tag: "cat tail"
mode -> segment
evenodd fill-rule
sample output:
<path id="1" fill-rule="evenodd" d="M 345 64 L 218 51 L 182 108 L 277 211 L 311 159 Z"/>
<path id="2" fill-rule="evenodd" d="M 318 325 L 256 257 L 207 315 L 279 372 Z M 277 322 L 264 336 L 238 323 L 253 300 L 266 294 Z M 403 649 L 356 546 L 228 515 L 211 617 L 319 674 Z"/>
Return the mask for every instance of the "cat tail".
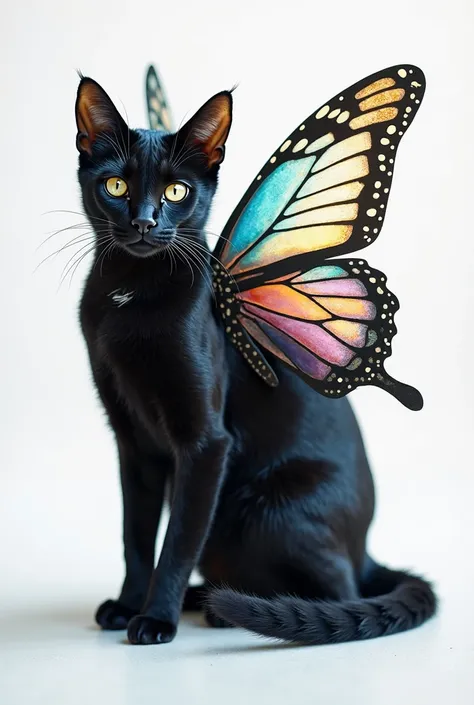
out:
<path id="1" fill-rule="evenodd" d="M 368 639 L 402 632 L 418 626 L 435 614 L 437 601 L 430 584 L 421 578 L 402 571 L 393 571 L 373 563 L 370 580 L 361 586 L 362 597 L 356 600 L 338 601 L 313 600 L 289 596 L 278 596 L 270 599 L 253 596 L 228 589 L 218 589 L 211 591 L 207 598 L 208 606 L 212 612 L 230 624 L 249 630 L 263 636 L 291 642 L 312 645 L 329 644 Z M 380 588 L 384 589 L 382 594 L 376 594 Z"/>

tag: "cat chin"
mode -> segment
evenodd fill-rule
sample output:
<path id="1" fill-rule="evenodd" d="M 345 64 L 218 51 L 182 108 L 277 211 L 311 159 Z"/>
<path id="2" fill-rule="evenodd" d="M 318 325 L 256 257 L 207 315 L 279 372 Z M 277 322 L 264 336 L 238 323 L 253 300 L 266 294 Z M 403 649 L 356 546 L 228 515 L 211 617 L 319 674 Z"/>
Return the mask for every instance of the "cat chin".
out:
<path id="1" fill-rule="evenodd" d="M 156 247 L 145 242 L 138 242 L 133 245 L 121 245 L 127 254 L 132 255 L 132 257 L 137 257 L 141 259 L 145 259 L 148 257 L 152 257 L 165 249 L 164 245 Z"/>
<path id="2" fill-rule="evenodd" d="M 142 240 L 142 241 L 136 243 L 130 244 L 121 244 L 122 248 L 129 254 L 135 257 L 140 258 L 147 258 L 157 254 L 165 250 L 167 244 L 152 245 Z"/>

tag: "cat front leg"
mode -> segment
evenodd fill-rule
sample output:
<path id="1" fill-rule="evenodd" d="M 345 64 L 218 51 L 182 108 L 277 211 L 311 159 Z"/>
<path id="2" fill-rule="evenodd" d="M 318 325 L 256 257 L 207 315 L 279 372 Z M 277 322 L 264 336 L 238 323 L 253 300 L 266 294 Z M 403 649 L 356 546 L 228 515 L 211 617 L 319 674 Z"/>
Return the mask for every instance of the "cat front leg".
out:
<path id="1" fill-rule="evenodd" d="M 163 505 L 166 479 L 169 462 L 167 458 L 148 457 L 136 448 L 119 442 L 120 471 L 123 499 L 123 542 L 126 574 L 118 600 L 106 600 L 96 611 L 96 622 L 104 629 L 111 630 L 126 629 L 129 621 L 134 615 L 138 614 L 146 596 L 154 565 L 156 535 Z"/>
<path id="2" fill-rule="evenodd" d="M 228 434 L 222 429 L 198 446 L 184 447 L 178 452 L 177 473 L 169 523 L 160 559 L 152 577 L 147 597 L 141 614 L 133 618 L 128 624 L 128 638 L 132 644 L 153 644 L 170 642 L 175 636 L 184 596 L 190 575 L 198 560 L 212 522 L 226 468 L 227 458 L 231 442 Z"/>
<path id="3" fill-rule="evenodd" d="M 123 499 L 123 537 L 126 574 L 119 598 L 107 600 L 100 605 L 95 614 L 95 620 L 101 628 L 108 630 L 126 629 L 130 619 L 139 612 L 146 596 L 155 561 L 155 544 L 158 526 L 161 515 L 166 481 L 172 471 L 174 463 L 173 458 L 162 455 L 149 449 L 145 450 L 137 440 L 137 429 L 130 417 L 128 410 L 118 395 L 110 373 L 103 367 L 92 365 L 94 379 L 116 439 L 119 457 L 121 486 Z"/>

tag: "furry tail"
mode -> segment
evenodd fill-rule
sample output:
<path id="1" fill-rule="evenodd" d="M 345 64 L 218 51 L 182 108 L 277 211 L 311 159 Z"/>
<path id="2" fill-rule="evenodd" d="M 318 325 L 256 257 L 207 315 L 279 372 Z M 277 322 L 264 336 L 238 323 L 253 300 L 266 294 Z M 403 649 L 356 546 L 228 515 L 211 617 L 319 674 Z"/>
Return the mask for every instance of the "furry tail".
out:
<path id="1" fill-rule="evenodd" d="M 207 599 L 211 611 L 231 624 L 247 629 L 263 636 L 289 641 L 317 645 L 367 639 L 398 633 L 414 628 L 430 618 L 436 612 L 436 597 L 429 583 L 422 579 L 404 572 L 393 571 L 373 564 L 369 578 L 362 586 L 362 597 L 358 600 L 338 601 L 311 600 L 288 596 L 281 596 L 271 599 L 252 596 L 229 589 L 212 590 Z M 386 589 L 385 594 L 373 594 L 380 587 Z"/>

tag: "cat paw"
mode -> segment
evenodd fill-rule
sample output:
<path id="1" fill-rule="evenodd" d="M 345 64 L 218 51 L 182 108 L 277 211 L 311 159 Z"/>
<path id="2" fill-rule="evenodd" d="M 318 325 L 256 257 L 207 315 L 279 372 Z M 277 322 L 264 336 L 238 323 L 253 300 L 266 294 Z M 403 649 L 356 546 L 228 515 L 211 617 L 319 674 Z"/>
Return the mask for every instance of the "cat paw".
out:
<path id="1" fill-rule="evenodd" d="M 175 637 L 177 630 L 177 626 L 169 622 L 158 620 L 152 617 L 144 615 L 136 615 L 130 622 L 128 626 L 128 638 L 131 644 L 158 644 L 171 642 Z"/>
<path id="2" fill-rule="evenodd" d="M 129 622 L 139 612 L 128 607 L 116 600 L 109 599 L 100 605 L 95 615 L 95 621 L 103 630 L 122 630 L 126 629 Z"/>
<path id="3" fill-rule="evenodd" d="M 210 627 L 215 628 L 232 628 L 235 626 L 230 623 L 216 615 L 208 608 L 205 608 L 204 612 L 204 616 L 205 620 Z"/>

